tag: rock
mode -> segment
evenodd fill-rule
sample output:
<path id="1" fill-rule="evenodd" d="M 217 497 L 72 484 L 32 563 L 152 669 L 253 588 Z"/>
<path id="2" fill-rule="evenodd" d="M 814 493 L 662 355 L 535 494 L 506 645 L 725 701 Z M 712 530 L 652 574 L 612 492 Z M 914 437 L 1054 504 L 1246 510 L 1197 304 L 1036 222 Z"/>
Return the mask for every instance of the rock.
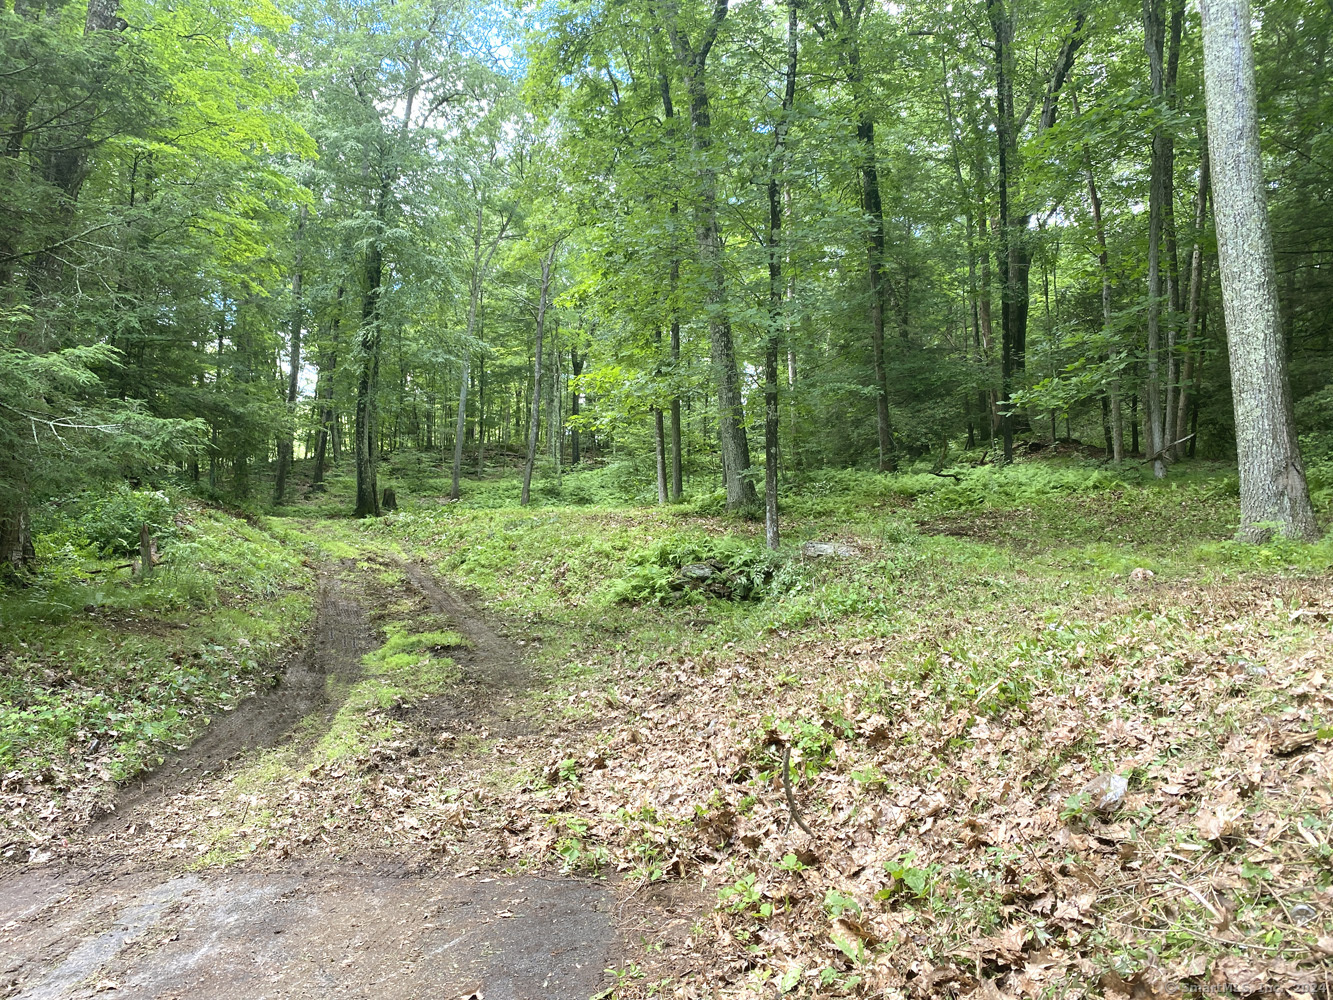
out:
<path id="1" fill-rule="evenodd" d="M 1108 813 L 1114 810 L 1122 803 L 1128 788 L 1128 779 L 1121 775 L 1108 772 L 1097 777 L 1087 784 L 1080 792 L 1088 798 L 1088 809 L 1095 812 Z"/>
<path id="2" fill-rule="evenodd" d="M 712 579 L 718 572 L 708 563 L 690 563 L 682 566 L 679 571 L 679 576 L 685 581 L 695 583 L 701 583 Z"/>
<path id="3" fill-rule="evenodd" d="M 1310 923 L 1317 918 L 1318 912 L 1313 906 L 1303 903 L 1297 903 L 1290 908 L 1290 916 L 1293 922 L 1298 926 L 1303 926 Z"/>
<path id="4" fill-rule="evenodd" d="M 847 543 L 835 542 L 812 542 L 804 542 L 801 547 L 801 554 L 808 558 L 824 558 L 828 557 L 845 558 L 855 557 L 860 554 L 859 549 Z"/>

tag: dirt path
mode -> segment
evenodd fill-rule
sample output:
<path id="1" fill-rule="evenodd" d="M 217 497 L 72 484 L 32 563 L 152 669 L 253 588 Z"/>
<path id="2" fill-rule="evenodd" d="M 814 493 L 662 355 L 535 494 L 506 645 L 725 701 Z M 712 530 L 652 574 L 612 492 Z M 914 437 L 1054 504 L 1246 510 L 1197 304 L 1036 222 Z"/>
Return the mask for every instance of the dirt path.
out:
<path id="1" fill-rule="evenodd" d="M 327 718 L 337 708 L 336 693 L 361 673 L 361 658 L 377 644 L 365 614 L 346 581 L 327 567 L 319 573 L 318 609 L 310 643 L 287 664 L 276 686 L 240 704 L 233 711 L 215 718 L 205 731 L 184 750 L 168 758 L 161 766 L 121 791 L 113 811 L 96 820 L 91 831 L 96 834 L 124 831 L 152 815 L 158 803 L 192 786 L 197 780 L 223 772 L 229 764 L 247 751 L 278 746 L 310 713 L 322 710 Z M 344 684 L 329 685 L 330 677 Z"/>
<path id="2" fill-rule="evenodd" d="M 366 652 L 376 647 L 367 577 L 346 564 L 320 574 L 319 610 L 309 646 L 288 664 L 277 686 L 218 718 L 194 744 L 122 794 L 114 811 L 94 823 L 61 864 L 0 880 L 0 996 L 35 1000 L 127 995 L 146 998 L 233 997 L 298 998 L 341 995 L 381 1000 L 483 996 L 491 1000 L 587 997 L 604 988 L 605 972 L 623 952 L 609 883 L 571 878 L 462 876 L 444 865 L 395 864 L 391 851 L 315 861 L 299 855 L 279 864 L 190 871 L 185 857 L 167 851 L 222 805 L 234 774 L 267 748 L 299 756 L 311 731 L 331 724 Z M 456 658 L 463 677 L 454 690 L 412 707 L 438 725 L 476 726 L 501 717 L 532 680 L 520 653 L 456 592 L 415 563 L 398 564 L 413 589 L 470 641 Z M 335 782 L 341 772 L 332 771 L 319 780 Z M 382 874 L 409 870 L 410 878 Z"/>

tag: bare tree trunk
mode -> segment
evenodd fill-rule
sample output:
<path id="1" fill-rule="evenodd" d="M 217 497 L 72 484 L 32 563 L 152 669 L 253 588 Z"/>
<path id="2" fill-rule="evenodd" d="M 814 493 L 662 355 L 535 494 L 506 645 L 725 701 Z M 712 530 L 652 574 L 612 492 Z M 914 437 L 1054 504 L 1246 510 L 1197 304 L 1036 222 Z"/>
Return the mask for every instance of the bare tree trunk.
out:
<path id="1" fill-rule="evenodd" d="M 543 259 L 541 267 L 541 281 L 535 328 L 533 389 L 528 436 L 528 446 L 523 475 L 520 504 L 526 506 L 530 501 L 530 487 L 537 453 L 542 381 L 542 359 L 545 318 L 549 303 L 552 267 L 558 244 L 554 244 Z"/>
<path id="2" fill-rule="evenodd" d="M 288 377 L 286 393 L 287 415 L 288 424 L 284 426 L 278 437 L 278 463 L 275 486 L 274 501 L 276 507 L 284 502 L 287 479 L 293 462 L 295 405 L 297 398 L 301 353 L 301 338 L 303 317 L 302 288 L 302 238 L 304 231 L 307 209 L 303 204 L 298 211 L 294 270 L 292 279 L 293 315 L 290 332 Z"/>
<path id="3" fill-rule="evenodd" d="M 787 166 L 786 142 L 795 95 L 798 48 L 798 0 L 787 0 L 788 25 L 785 85 L 780 113 L 774 128 L 774 141 L 770 160 L 767 190 L 769 214 L 767 242 L 769 279 L 769 320 L 765 349 L 765 535 L 768 548 L 775 551 L 780 547 L 780 531 L 778 519 L 779 410 L 778 386 L 780 343 L 785 292 L 783 277 L 781 240 L 782 218 L 781 177 Z"/>
<path id="4" fill-rule="evenodd" d="M 1232 380 L 1241 491 L 1240 540 L 1265 542 L 1276 530 L 1291 538 L 1310 540 L 1319 537 L 1296 435 L 1278 305 L 1276 274 L 1259 139 L 1249 0 L 1201 0 L 1205 89 L 1220 270 Z"/>
<path id="5" fill-rule="evenodd" d="M 751 457 L 745 428 L 740 378 L 727 303 L 727 288 L 718 215 L 716 170 L 711 163 L 711 120 L 710 101 L 705 71 L 708 56 L 728 9 L 728 0 L 714 0 L 713 12 L 698 44 L 693 47 L 680 29 L 678 5 L 674 0 L 663 6 L 671 12 L 667 29 L 677 61 L 684 71 L 690 99 L 690 122 L 699 183 L 696 210 L 696 236 L 703 279 L 706 283 L 705 300 L 708 314 L 712 365 L 717 393 L 720 444 L 728 510 L 752 510 L 758 498 L 750 477 Z"/>

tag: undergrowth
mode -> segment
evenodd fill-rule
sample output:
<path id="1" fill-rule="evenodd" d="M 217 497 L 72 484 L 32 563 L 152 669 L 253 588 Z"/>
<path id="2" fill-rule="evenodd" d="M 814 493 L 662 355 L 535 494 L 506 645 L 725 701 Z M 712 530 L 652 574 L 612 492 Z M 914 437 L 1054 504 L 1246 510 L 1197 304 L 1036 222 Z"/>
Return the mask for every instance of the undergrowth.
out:
<path id="1" fill-rule="evenodd" d="M 47 559 L 27 586 L 0 590 L 0 766 L 11 784 L 38 774 L 56 790 L 71 790 L 90 774 L 121 780 L 154 763 L 166 747 L 181 743 L 212 714 L 244 698 L 275 664 L 311 615 L 311 575 L 300 556 L 259 527 L 167 494 L 116 490 L 101 499 L 86 496 L 41 512 L 35 546 Z M 153 515 L 162 544 L 162 562 L 148 577 L 133 577 L 117 563 L 130 522 Z"/>

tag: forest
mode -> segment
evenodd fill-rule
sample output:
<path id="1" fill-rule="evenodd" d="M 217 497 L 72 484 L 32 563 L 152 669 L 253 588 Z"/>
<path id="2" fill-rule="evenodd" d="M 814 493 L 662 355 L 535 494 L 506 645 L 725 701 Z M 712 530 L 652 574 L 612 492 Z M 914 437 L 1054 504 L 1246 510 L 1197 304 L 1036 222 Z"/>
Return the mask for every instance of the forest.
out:
<path id="1" fill-rule="evenodd" d="M 1169 997 L 1191 992 L 1327 996 L 1333 945 L 1333 539 L 1333 205 L 1333 4 L 1302 0 L 88 0 L 3 0 L 0 11 L 0 639 L 0 984 L 0 996 L 199 995 L 262 990 L 247 940 L 295 997 L 340 987 L 407 997 Z M 314 902 L 237 928 L 225 914 L 264 901 L 274 872 Z M 410 962 L 383 945 L 394 906 L 424 913 Z M 110 919 L 131 938 L 96 937 Z"/>

